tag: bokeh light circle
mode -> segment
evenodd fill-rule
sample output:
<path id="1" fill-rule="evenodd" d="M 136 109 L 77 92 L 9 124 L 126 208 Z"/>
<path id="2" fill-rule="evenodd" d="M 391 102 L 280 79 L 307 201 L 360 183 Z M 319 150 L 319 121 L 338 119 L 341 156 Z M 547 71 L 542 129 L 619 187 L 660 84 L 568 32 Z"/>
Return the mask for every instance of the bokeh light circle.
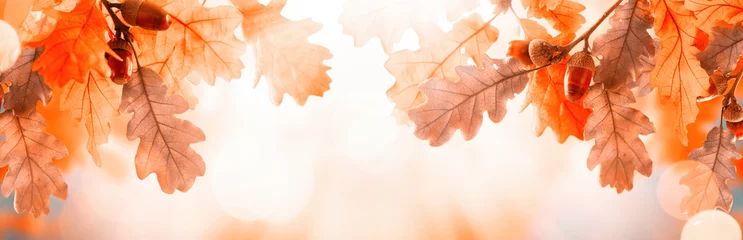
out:
<path id="1" fill-rule="evenodd" d="M 244 221 L 262 220 L 274 222 L 286 222 L 291 220 L 301 212 L 309 201 L 314 189 L 314 171 L 311 158 L 312 154 L 308 152 L 306 148 L 297 147 L 289 151 L 278 149 L 278 144 L 270 141 L 259 141 L 255 139 L 240 139 L 243 141 L 229 141 L 222 151 L 218 161 L 214 161 L 212 171 L 212 187 L 217 201 L 222 209 L 230 215 Z"/>
<path id="2" fill-rule="evenodd" d="M 681 178 L 689 171 L 701 165 L 696 161 L 686 160 L 675 163 L 663 171 L 659 179 L 656 191 L 657 191 L 658 201 L 663 210 L 670 215 L 680 220 L 686 220 L 687 216 L 681 211 L 681 202 L 683 198 L 689 191 L 687 187 L 679 183 Z"/>
<path id="3" fill-rule="evenodd" d="M 732 216 L 724 212 L 716 210 L 706 210 L 696 214 L 684 225 L 681 236 L 681 240 L 707 240 L 711 239 L 718 240 L 740 240 L 742 236 L 740 226 Z"/>

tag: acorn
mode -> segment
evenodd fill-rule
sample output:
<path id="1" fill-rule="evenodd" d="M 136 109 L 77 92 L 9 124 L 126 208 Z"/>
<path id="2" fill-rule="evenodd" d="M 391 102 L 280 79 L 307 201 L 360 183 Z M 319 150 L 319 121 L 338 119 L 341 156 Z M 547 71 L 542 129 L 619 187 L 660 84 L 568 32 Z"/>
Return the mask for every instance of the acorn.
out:
<path id="1" fill-rule="evenodd" d="M 588 89 L 595 70 L 595 64 L 590 53 L 586 51 L 582 51 L 576 53 L 568 60 L 566 78 L 564 82 L 565 95 L 567 99 L 574 102 L 580 99 L 584 96 Z"/>
<path id="2" fill-rule="evenodd" d="M 726 107 L 725 108 L 722 113 L 723 117 L 726 121 L 734 122 L 738 122 L 743 121 L 743 107 L 740 106 L 734 98 L 732 100 L 733 102 Z"/>
<path id="3" fill-rule="evenodd" d="M 743 139 L 743 122 L 736 122 L 726 121 L 726 125 L 727 129 L 731 130 L 735 135 L 736 140 L 740 140 Z"/>
<path id="4" fill-rule="evenodd" d="M 122 15 L 124 21 L 130 25 L 134 26 L 138 26 L 144 29 L 156 31 L 163 31 L 168 29 L 171 23 L 170 16 L 161 7 L 156 5 L 153 3 L 142 0 L 127 0 L 122 3 L 120 8 Z"/>
<path id="5" fill-rule="evenodd" d="M 134 63 L 133 60 L 133 51 L 131 47 L 128 42 L 122 39 L 115 39 L 109 42 L 109 47 L 118 55 L 121 60 L 116 59 L 115 57 L 111 57 L 107 52 L 106 57 L 108 65 L 111 69 L 111 73 L 110 77 L 113 82 L 119 85 L 123 85 L 127 83 L 132 76 Z"/>
<path id="6" fill-rule="evenodd" d="M 533 64 L 530 57 L 529 52 L 529 46 L 531 41 L 523 40 L 514 40 L 509 42 L 509 45 L 507 55 L 518 59 L 521 63 L 525 65 L 529 65 Z"/>
<path id="7" fill-rule="evenodd" d="M 545 40 L 541 39 L 535 39 L 530 42 L 528 50 L 530 59 L 536 66 L 540 67 L 548 64 L 552 61 L 555 54 L 559 49 L 559 47 L 553 45 Z"/>

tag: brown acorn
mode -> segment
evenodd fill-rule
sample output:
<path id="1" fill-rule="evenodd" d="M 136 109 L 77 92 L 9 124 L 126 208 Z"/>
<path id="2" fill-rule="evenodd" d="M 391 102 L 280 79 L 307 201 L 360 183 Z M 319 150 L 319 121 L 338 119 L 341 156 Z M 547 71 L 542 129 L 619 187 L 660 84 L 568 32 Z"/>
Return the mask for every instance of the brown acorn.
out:
<path id="1" fill-rule="evenodd" d="M 726 121 L 726 125 L 727 129 L 731 130 L 735 135 L 736 140 L 740 140 L 743 139 L 743 122 L 736 122 Z"/>
<path id="2" fill-rule="evenodd" d="M 142 0 L 127 0 L 121 4 L 120 8 L 124 21 L 130 25 L 134 26 L 138 26 L 144 29 L 156 31 L 163 31 L 168 29 L 171 23 L 170 16 L 161 7 L 156 5 L 153 3 Z"/>
<path id="3" fill-rule="evenodd" d="M 550 63 L 555 54 L 559 49 L 559 47 L 553 45 L 545 40 L 541 39 L 534 39 L 529 44 L 529 55 L 531 60 L 536 66 L 540 67 Z"/>
<path id="4" fill-rule="evenodd" d="M 111 69 L 111 73 L 110 77 L 113 82 L 119 85 L 123 85 L 128 82 L 132 75 L 134 65 L 131 46 L 125 40 L 121 39 L 115 39 L 109 42 L 109 47 L 118 55 L 121 60 L 115 58 L 110 56 L 106 52 L 106 57 L 108 65 Z"/>
<path id="5" fill-rule="evenodd" d="M 531 41 L 523 40 L 514 40 L 509 42 L 508 51 L 506 55 L 518 59 L 521 63 L 525 65 L 529 65 L 533 64 L 530 57 L 529 52 L 529 46 Z"/>
<path id="6" fill-rule="evenodd" d="M 743 107 L 741 107 L 733 98 L 733 102 L 726 107 L 725 108 L 722 113 L 723 117 L 726 121 L 733 122 L 738 122 L 743 121 Z"/>
<path id="7" fill-rule="evenodd" d="M 595 64 L 592 57 L 588 51 L 582 51 L 576 53 L 568 60 L 566 78 L 564 82 L 565 95 L 567 99 L 574 102 L 583 97 L 588 89 L 595 70 Z"/>

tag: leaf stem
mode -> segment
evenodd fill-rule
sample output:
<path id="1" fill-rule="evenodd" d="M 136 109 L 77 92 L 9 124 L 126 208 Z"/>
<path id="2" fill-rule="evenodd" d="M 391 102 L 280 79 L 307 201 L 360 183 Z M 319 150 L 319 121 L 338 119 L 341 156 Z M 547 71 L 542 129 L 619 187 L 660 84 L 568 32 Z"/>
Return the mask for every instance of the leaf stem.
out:
<path id="1" fill-rule="evenodd" d="M 723 103 L 722 101 L 723 106 L 723 110 L 730 104 L 730 100 L 735 99 L 735 93 L 738 86 L 740 82 L 743 77 L 743 71 L 742 71 L 735 76 L 735 81 L 732 86 L 724 96 Z"/>
<path id="2" fill-rule="evenodd" d="M 588 40 L 590 36 L 598 27 L 624 0 L 617 0 L 611 7 L 604 12 L 602 16 L 598 19 L 596 23 L 579 37 L 569 44 L 564 47 L 563 52 L 559 55 L 562 57 L 566 56 L 574 47 L 582 41 L 586 41 L 586 47 L 588 44 Z"/>
<path id="3" fill-rule="evenodd" d="M 124 32 L 128 32 L 129 28 L 128 26 L 121 21 L 112 9 L 114 7 L 120 7 L 121 4 L 117 3 L 112 3 L 107 0 L 101 0 L 102 4 L 103 3 L 112 19 L 114 23 L 114 28 L 117 32 L 117 35 Z"/>

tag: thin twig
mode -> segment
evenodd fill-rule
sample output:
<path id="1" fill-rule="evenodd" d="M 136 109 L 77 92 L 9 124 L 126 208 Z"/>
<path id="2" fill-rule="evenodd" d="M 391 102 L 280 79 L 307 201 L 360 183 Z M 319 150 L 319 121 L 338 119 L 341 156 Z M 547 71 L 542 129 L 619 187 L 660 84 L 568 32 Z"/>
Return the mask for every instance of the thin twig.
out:
<path id="1" fill-rule="evenodd" d="M 586 46 L 589 37 L 598 27 L 624 0 L 619 0 L 613 4 L 610 8 L 606 10 L 593 26 L 572 42 L 564 47 L 563 52 L 559 55 L 562 57 L 566 56 L 576 45 L 582 41 L 586 41 Z"/>
<path id="2" fill-rule="evenodd" d="M 120 4 L 114 3 L 112 3 L 107 0 L 102 0 L 101 2 L 103 3 L 112 19 L 114 23 L 115 29 L 118 33 L 125 32 L 129 30 L 129 27 L 120 20 L 113 10 L 112 7 L 116 7 L 120 6 Z"/>
<path id="3" fill-rule="evenodd" d="M 730 104 L 730 100 L 735 98 L 735 93 L 738 86 L 740 82 L 743 77 L 743 71 L 740 72 L 742 73 L 738 73 L 735 78 L 735 81 L 732 86 L 724 96 L 723 103 L 722 101 L 723 106 L 723 110 Z"/>

